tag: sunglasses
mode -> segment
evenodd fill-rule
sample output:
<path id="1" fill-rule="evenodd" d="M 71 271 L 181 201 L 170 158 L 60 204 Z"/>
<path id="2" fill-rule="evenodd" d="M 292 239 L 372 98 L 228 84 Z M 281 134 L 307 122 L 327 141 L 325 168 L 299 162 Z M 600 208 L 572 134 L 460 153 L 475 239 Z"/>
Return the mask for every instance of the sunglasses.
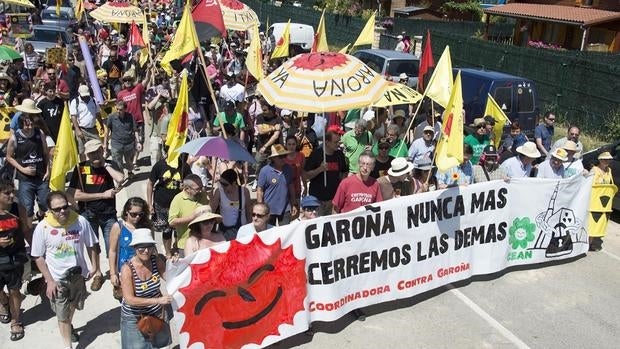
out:
<path id="1" fill-rule="evenodd" d="M 127 212 L 130 217 L 134 218 L 138 217 L 142 217 L 144 214 L 144 212 Z"/>
<path id="2" fill-rule="evenodd" d="M 138 252 L 143 253 L 151 250 L 154 247 L 151 245 L 137 245 L 135 248 Z"/>
<path id="3" fill-rule="evenodd" d="M 303 210 L 307 212 L 316 212 L 318 210 L 318 206 L 310 206 L 308 207 L 304 207 Z"/>
<path id="4" fill-rule="evenodd" d="M 480 125 L 475 128 L 479 129 L 486 128 L 486 125 Z"/>
<path id="5" fill-rule="evenodd" d="M 267 216 L 267 214 L 263 214 L 255 213 L 253 211 L 252 216 L 253 217 L 263 218 Z"/>
<path id="6" fill-rule="evenodd" d="M 65 210 L 65 211 L 69 209 L 69 205 L 67 203 L 66 205 L 59 207 L 54 208 L 50 208 L 51 211 L 58 213 L 64 210 Z"/>

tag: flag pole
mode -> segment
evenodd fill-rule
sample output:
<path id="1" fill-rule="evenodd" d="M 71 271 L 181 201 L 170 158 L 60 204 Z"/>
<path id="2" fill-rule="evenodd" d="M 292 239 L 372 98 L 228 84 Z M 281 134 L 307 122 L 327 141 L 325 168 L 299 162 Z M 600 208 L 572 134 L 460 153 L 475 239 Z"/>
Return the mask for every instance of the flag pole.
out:
<path id="1" fill-rule="evenodd" d="M 221 128 L 223 136 L 226 140 L 228 137 L 226 131 L 224 127 L 224 121 L 220 114 L 218 105 L 212 85 L 210 80 L 206 72 L 206 60 L 202 51 L 201 47 L 197 47 L 199 58 L 201 62 L 203 75 L 207 81 L 207 85 L 210 95 L 215 107 L 216 113 L 216 117 L 219 118 Z M 192 22 L 193 24 L 193 19 Z"/>
<path id="2" fill-rule="evenodd" d="M 326 164 L 326 154 L 325 150 L 326 134 L 326 130 L 323 130 L 323 163 Z M 327 171 L 323 171 L 324 186 L 326 187 L 327 185 Z M 325 114 L 323 111 L 322 116 L 325 120 Z"/>
<path id="3" fill-rule="evenodd" d="M 423 94 L 421 99 L 419 101 L 415 111 L 412 117 L 406 130 L 403 134 L 407 134 L 411 128 L 420 109 L 424 99 L 426 96 L 426 91 L 427 93 L 426 89 Z M 405 142 L 401 142 L 397 153 L 400 153 Z"/>

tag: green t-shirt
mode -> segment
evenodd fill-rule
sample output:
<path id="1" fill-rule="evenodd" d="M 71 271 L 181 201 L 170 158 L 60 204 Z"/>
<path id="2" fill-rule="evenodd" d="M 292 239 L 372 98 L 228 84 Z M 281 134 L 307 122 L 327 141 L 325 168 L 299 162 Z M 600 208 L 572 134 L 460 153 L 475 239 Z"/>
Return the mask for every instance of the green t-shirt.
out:
<path id="1" fill-rule="evenodd" d="M 472 165 L 477 165 L 485 147 L 490 144 L 490 139 L 488 135 L 484 135 L 480 140 L 472 134 L 471 134 L 464 138 L 464 143 L 469 144 L 473 149 L 473 154 L 471 160 Z"/>
<path id="2" fill-rule="evenodd" d="M 216 126 L 220 126 L 220 119 L 224 119 L 225 123 L 229 123 L 233 125 L 237 129 L 239 130 L 245 128 L 245 125 L 244 120 L 241 114 L 237 112 L 236 111 L 234 115 L 230 116 L 225 115 L 225 112 L 220 112 L 216 118 L 215 119 L 213 125 Z"/>
<path id="3" fill-rule="evenodd" d="M 408 156 L 408 147 L 401 138 L 390 148 L 388 155 L 393 157 L 395 158 L 399 157 L 403 157 L 407 158 Z M 372 149 L 373 154 L 376 156 L 378 155 L 378 142 L 375 142 Z M 402 143 L 402 148 L 401 146 Z"/>
<path id="4" fill-rule="evenodd" d="M 206 193 L 204 193 L 195 201 L 190 199 L 184 191 L 182 191 L 174 197 L 170 205 L 168 220 L 169 222 L 176 218 L 188 216 L 194 212 L 198 207 L 209 204 Z M 186 241 L 189 236 L 189 224 L 184 224 L 176 229 L 177 235 L 177 244 L 178 248 L 183 249 Z"/>
<path id="5" fill-rule="evenodd" d="M 359 166 L 358 164 L 359 156 L 363 153 L 366 146 L 371 145 L 373 140 L 372 135 L 369 131 L 365 131 L 360 137 L 355 137 L 355 130 L 350 130 L 344 134 L 341 140 L 343 144 L 344 148 L 345 157 L 348 163 L 349 168 L 349 172 L 356 173 L 359 171 Z"/>

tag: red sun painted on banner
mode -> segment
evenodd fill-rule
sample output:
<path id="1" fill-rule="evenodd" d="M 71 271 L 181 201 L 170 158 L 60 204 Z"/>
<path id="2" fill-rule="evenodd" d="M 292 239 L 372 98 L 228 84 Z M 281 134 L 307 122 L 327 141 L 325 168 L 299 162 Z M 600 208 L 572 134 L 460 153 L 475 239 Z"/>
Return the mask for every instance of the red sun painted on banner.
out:
<path id="1" fill-rule="evenodd" d="M 345 55 L 340 53 L 330 52 L 321 52 L 319 53 L 308 53 L 300 55 L 292 64 L 293 67 L 309 70 L 327 70 L 346 65 L 349 61 L 349 57 Z"/>
<path id="2" fill-rule="evenodd" d="M 244 4 L 241 2 L 237 0 L 221 0 L 220 3 L 221 5 L 234 10 L 241 10 L 244 8 Z"/>
<path id="3" fill-rule="evenodd" d="M 222 253 L 211 250 L 210 260 L 202 264 L 190 264 L 191 272 L 191 283 L 178 291 L 185 297 L 185 303 L 178 310 L 186 316 L 180 332 L 189 332 L 188 347 L 195 343 L 203 343 L 205 348 L 237 348 L 250 343 L 260 344 L 267 335 L 279 335 L 278 327 L 282 324 L 293 324 L 294 315 L 304 309 L 303 301 L 306 295 L 306 287 L 305 260 L 299 260 L 293 254 L 292 246 L 282 250 L 280 239 L 270 245 L 265 244 L 257 235 L 248 245 L 232 240 L 228 252 Z"/>

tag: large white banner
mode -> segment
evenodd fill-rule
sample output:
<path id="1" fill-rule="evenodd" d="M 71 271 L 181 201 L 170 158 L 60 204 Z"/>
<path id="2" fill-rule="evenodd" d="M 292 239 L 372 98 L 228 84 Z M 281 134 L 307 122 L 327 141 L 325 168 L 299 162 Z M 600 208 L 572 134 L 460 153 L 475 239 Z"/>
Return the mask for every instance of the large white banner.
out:
<path id="1" fill-rule="evenodd" d="M 403 197 L 367 206 L 352 212 L 300 222 L 272 229 L 252 238 L 224 243 L 190 256 L 168 267 L 168 291 L 174 296 L 175 320 L 179 328 L 181 348 L 262 347 L 307 330 L 311 321 L 333 321 L 355 309 L 378 303 L 409 297 L 476 275 L 494 273 L 511 266 L 541 263 L 573 257 L 588 252 L 588 237 L 585 227 L 592 182 L 590 177 L 576 176 L 567 180 L 514 179 L 509 183 L 497 181 Z"/>

